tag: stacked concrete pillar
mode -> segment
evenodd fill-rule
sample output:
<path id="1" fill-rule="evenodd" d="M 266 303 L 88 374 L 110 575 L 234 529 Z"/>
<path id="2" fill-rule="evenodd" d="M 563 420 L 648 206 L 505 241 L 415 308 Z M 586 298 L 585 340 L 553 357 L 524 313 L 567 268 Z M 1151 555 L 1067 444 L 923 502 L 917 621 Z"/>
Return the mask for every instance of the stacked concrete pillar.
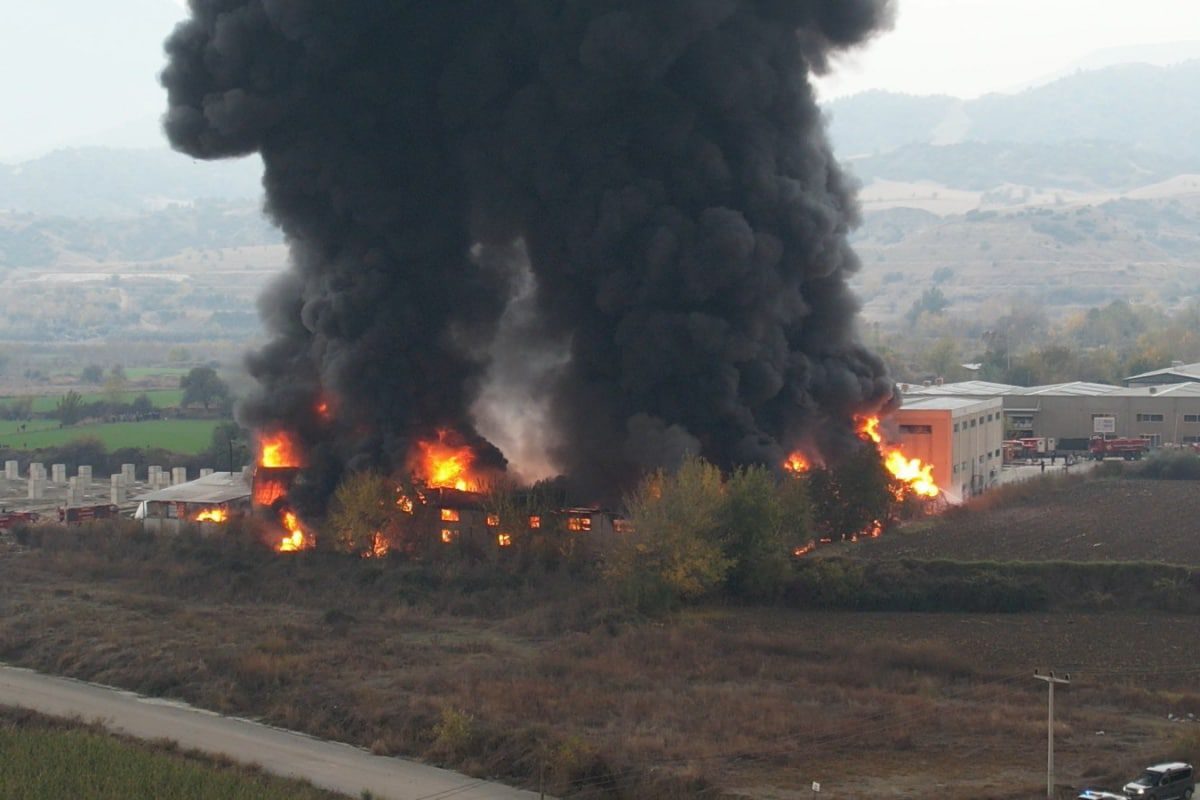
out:
<path id="1" fill-rule="evenodd" d="M 202 468 L 199 472 L 199 477 L 203 478 L 213 474 L 214 470 L 211 468 Z"/>
<path id="2" fill-rule="evenodd" d="M 44 499 L 45 493 L 45 480 L 42 478 L 29 477 L 28 482 L 28 494 L 27 496 L 29 500 L 39 500 Z"/>
<path id="3" fill-rule="evenodd" d="M 67 469 L 65 464 L 53 464 L 51 467 L 51 481 L 53 484 L 60 485 L 67 483 Z"/>
<path id="4" fill-rule="evenodd" d="M 20 479 L 19 464 L 16 460 L 5 461 L 5 479 L 11 481 L 15 481 Z"/>
<path id="5" fill-rule="evenodd" d="M 36 478 L 45 481 L 47 477 L 46 469 L 44 463 L 38 462 L 32 462 L 29 467 L 29 476 L 31 479 Z"/>
<path id="6" fill-rule="evenodd" d="M 110 499 L 113 504 L 120 505 L 126 503 L 126 485 L 123 474 L 114 474 L 110 476 L 111 486 L 111 494 Z"/>
<path id="7" fill-rule="evenodd" d="M 83 481 L 78 477 L 73 477 L 69 479 L 67 501 L 67 506 L 80 506 L 84 504 L 84 495 L 85 489 Z"/>
<path id="8" fill-rule="evenodd" d="M 77 476 L 78 474 L 79 481 L 84 491 L 90 490 L 93 479 L 93 473 L 92 466 L 88 465 L 79 465 Z"/>
<path id="9" fill-rule="evenodd" d="M 177 467 L 172 469 L 171 478 L 171 485 L 179 485 L 187 482 L 187 471 L 186 467 Z"/>
<path id="10" fill-rule="evenodd" d="M 162 466 L 148 466 L 148 481 L 149 489 L 153 491 L 161 488 L 162 472 Z"/>
<path id="11" fill-rule="evenodd" d="M 136 465 L 134 464 L 126 463 L 121 465 L 121 473 L 126 487 L 130 487 L 136 482 Z"/>

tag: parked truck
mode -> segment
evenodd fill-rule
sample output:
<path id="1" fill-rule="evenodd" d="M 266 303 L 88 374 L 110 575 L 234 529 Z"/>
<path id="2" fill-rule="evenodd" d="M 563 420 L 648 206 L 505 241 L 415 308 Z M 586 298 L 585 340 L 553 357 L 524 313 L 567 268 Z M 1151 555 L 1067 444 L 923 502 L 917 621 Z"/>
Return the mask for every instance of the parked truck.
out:
<path id="1" fill-rule="evenodd" d="M 1089 449 L 1092 459 L 1096 461 L 1100 461 L 1106 458 L 1122 458 L 1126 460 L 1139 460 L 1148 452 L 1149 444 L 1147 440 L 1139 438 L 1106 438 L 1100 435 L 1091 437 Z"/>

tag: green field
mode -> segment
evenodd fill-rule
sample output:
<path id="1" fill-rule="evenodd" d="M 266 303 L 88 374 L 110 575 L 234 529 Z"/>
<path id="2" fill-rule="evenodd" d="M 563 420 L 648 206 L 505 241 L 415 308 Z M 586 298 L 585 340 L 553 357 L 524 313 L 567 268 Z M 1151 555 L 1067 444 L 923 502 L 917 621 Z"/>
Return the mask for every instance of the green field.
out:
<path id="1" fill-rule="evenodd" d="M 24 450 L 28 450 L 59 446 L 76 439 L 93 437 L 99 439 L 109 451 L 127 447 L 140 448 L 161 448 L 181 454 L 195 454 L 206 450 L 210 445 L 213 431 L 221 420 L 162 420 L 121 423 L 108 423 L 59 428 L 56 423 L 39 420 L 27 423 L 29 428 L 25 433 L 14 430 L 18 422 L 0 421 L 0 446 Z"/>
<path id="2" fill-rule="evenodd" d="M 148 378 L 172 377 L 177 379 L 187 374 L 191 369 L 187 367 L 129 367 L 124 369 L 126 376 L 132 380 L 138 380 Z"/>
<path id="3" fill-rule="evenodd" d="M 257 771 L 174 752 L 162 747 L 143 746 L 87 728 L 70 728 L 23 719 L 17 711 L 0 720 L 0 796 L 9 800 L 62 800 L 66 798 L 88 798 L 92 800 L 127 800 L 135 798 L 166 800 L 334 800 L 343 797 L 300 782 L 271 777 Z"/>
<path id="4" fill-rule="evenodd" d="M 118 394 L 116 399 L 120 402 L 127 403 L 131 402 L 140 395 L 145 394 L 156 408 L 167 408 L 178 407 L 182 400 L 182 390 L 178 389 L 165 390 L 129 391 Z M 33 413 L 47 413 L 55 410 L 60 399 L 70 389 L 65 389 L 59 393 L 34 397 L 32 407 Z M 110 401 L 115 398 L 106 393 L 91 392 L 82 394 L 83 402 L 88 403 L 100 401 Z M 0 398 L 0 405 L 6 405 L 16 398 L 11 397 Z"/>

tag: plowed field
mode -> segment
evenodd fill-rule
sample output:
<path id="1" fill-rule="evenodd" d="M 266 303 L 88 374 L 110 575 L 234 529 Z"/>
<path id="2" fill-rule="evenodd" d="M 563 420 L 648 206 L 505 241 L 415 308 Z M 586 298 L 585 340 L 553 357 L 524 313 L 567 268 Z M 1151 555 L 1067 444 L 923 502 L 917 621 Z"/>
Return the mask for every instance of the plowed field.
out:
<path id="1" fill-rule="evenodd" d="M 917 523 L 882 538 L 845 549 L 844 554 L 868 558 L 897 558 L 1018 561 L 1068 560 L 1073 561 L 1157 561 L 1185 565 L 1200 565 L 1200 486 L 1196 482 L 1112 479 L 1058 482 L 1054 488 L 1003 508 L 970 508 L 949 513 L 933 521 Z"/>

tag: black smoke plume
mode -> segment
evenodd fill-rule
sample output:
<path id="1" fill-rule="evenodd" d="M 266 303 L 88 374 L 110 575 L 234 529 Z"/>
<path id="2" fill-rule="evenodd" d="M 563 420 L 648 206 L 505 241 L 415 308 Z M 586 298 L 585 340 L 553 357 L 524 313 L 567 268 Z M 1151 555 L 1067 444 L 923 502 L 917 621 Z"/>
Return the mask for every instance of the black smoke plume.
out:
<path id="1" fill-rule="evenodd" d="M 891 0 L 190 0 L 191 16 L 168 39 L 166 131 L 175 148 L 201 159 L 262 153 L 268 212 L 288 237 L 293 267 L 260 301 L 271 342 L 248 360 L 261 388 L 240 412 L 250 426 L 297 430 L 311 454 L 315 505 L 347 466 L 403 467 L 415 441 L 447 428 L 477 448 L 484 465 L 503 469 L 505 457 L 479 432 L 472 406 L 515 380 L 545 402 L 541 428 L 549 461 L 594 497 L 611 496 L 648 468 L 696 451 L 721 465 L 782 462 L 788 450 L 803 443 L 832 457 L 852 439 L 850 416 L 889 405 L 893 388 L 882 364 L 855 337 L 856 302 L 845 282 L 859 265 L 845 238 L 857 215 L 852 190 L 833 158 L 809 79 L 838 51 L 856 45 L 891 21 Z M 331 422 L 315 411 L 323 396 L 334 408 Z M 523 313 L 505 314 L 511 299 Z"/>

